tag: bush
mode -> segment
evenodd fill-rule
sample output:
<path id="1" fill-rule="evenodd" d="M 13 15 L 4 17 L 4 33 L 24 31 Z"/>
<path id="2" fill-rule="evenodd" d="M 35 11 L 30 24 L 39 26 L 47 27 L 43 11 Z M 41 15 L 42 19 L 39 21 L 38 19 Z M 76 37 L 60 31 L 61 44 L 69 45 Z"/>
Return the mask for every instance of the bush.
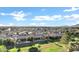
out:
<path id="1" fill-rule="evenodd" d="M 38 48 L 35 47 L 31 47 L 29 50 L 29 52 L 39 52 Z"/>

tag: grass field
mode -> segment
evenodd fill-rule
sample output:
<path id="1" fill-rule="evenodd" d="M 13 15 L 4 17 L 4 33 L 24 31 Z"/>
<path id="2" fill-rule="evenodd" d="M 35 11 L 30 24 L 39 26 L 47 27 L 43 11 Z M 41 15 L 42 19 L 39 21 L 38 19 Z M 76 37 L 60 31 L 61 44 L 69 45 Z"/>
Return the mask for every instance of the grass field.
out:
<path id="1" fill-rule="evenodd" d="M 4 45 L 0 45 L 0 52 L 6 52 L 7 49 L 6 48 Z"/>
<path id="2" fill-rule="evenodd" d="M 66 53 L 66 45 L 58 43 L 59 42 L 53 42 L 55 43 L 42 44 L 36 44 L 32 46 L 19 48 L 21 49 L 21 52 L 28 52 L 29 48 L 33 47 L 37 47 L 41 52 L 61 52 L 65 51 Z M 17 48 L 13 48 L 13 49 L 8 50 L 11 52 L 17 52 Z M 41 47 L 38 47 L 39 46 Z"/>
<path id="3" fill-rule="evenodd" d="M 51 43 L 47 44 L 41 45 L 40 50 L 43 52 L 62 52 L 66 50 L 64 47 L 65 45 L 58 43 L 59 44 L 54 43 Z"/>

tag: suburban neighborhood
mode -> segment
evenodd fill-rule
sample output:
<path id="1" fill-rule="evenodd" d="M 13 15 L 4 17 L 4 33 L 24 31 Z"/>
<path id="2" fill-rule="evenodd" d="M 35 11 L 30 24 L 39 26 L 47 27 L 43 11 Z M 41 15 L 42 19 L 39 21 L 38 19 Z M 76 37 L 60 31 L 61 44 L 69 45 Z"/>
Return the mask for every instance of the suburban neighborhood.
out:
<path id="1" fill-rule="evenodd" d="M 68 45 L 67 49 L 65 46 L 66 50 L 65 51 L 69 51 L 69 48 L 68 48 L 71 44 L 73 45 L 73 41 L 75 45 L 74 46 L 73 49 L 75 48 L 75 49 L 79 50 L 79 45 L 77 44 L 77 48 L 75 48 L 76 46 L 75 47 L 76 43 L 78 43 L 78 41 L 75 42 L 75 38 L 76 40 L 79 40 L 79 38 L 77 37 L 79 35 L 79 27 L 15 27 L 14 25 L 13 27 L 6 27 L 4 26 L 4 27 L 0 27 L 0 44 L 5 46 L 7 50 L 10 50 L 16 48 L 16 49 L 21 49 L 22 47 L 26 47 L 27 48 L 27 47 L 32 47 L 33 45 L 37 45 L 40 49 L 41 45 L 44 45 L 44 44 L 50 44 L 50 43 L 53 43 L 54 44 L 54 43 L 59 46 L 59 47 L 64 48 L 62 47 L 62 44 L 59 43 L 61 41 L 62 37 L 64 37 L 62 41 L 64 41 L 64 38 L 65 38 L 65 42 L 66 42 L 66 39 L 70 39 L 71 41 L 68 42 L 67 44 L 64 43 L 63 44 Z M 64 34 L 65 32 L 68 32 L 72 34 L 70 36 L 73 36 L 69 38 L 66 38 L 64 36 L 66 36 L 67 34 Z M 52 49 L 51 52 L 54 52 Z M 74 37 L 74 35 L 77 35 Z M 48 47 L 46 49 L 51 47 Z M 73 51 L 76 51 L 76 50 L 73 50 Z M 51 48 L 53 48 L 52 46 Z M 74 39 L 72 40 L 72 39 Z M 72 43 L 70 44 L 70 43 Z M 63 50 L 62 51 L 63 52 Z M 77 48 L 78 48 L 78 49 Z M 3 51 L 4 52 L 4 51 Z"/>

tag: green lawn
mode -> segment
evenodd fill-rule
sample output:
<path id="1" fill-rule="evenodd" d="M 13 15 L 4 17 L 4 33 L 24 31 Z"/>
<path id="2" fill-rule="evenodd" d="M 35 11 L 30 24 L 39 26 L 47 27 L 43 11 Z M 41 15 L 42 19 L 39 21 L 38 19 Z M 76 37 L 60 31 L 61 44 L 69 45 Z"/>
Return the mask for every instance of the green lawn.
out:
<path id="1" fill-rule="evenodd" d="M 28 50 L 31 46 L 27 47 L 23 47 L 19 49 L 21 49 L 21 52 L 28 52 Z M 18 48 L 12 48 L 14 49 L 10 49 L 9 52 L 17 52 Z"/>
<path id="2" fill-rule="evenodd" d="M 54 43 L 51 43 L 42 45 L 41 46 L 40 50 L 43 52 L 60 52 L 65 50 L 65 48 L 63 46 L 61 47 L 57 45 Z"/>
<path id="3" fill-rule="evenodd" d="M 7 49 L 6 48 L 4 45 L 0 45 L 0 52 L 6 52 Z"/>
<path id="4" fill-rule="evenodd" d="M 31 46 L 27 47 L 25 47 L 21 48 L 21 52 L 28 52 L 28 51 Z"/>
<path id="5" fill-rule="evenodd" d="M 33 47 L 37 47 L 41 52 L 61 52 L 66 51 L 66 50 L 65 46 L 67 45 L 61 44 L 57 42 L 58 44 L 58 45 L 55 43 L 42 44 L 36 44 L 32 46 L 24 47 L 21 48 L 21 52 L 28 52 L 29 48 Z M 16 52 L 18 50 L 15 48 L 8 50 L 11 52 Z M 60 46 L 59 47 L 59 45 L 60 45 Z M 41 47 L 38 47 L 39 46 Z"/>
<path id="6" fill-rule="evenodd" d="M 12 48 L 14 49 L 10 49 L 9 52 L 17 52 L 17 48 Z"/>

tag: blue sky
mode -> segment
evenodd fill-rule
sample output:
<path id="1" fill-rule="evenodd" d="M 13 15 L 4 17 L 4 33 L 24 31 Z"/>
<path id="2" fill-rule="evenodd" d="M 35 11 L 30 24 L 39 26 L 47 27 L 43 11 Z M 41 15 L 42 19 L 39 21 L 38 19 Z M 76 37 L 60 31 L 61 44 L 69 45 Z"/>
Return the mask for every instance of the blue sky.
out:
<path id="1" fill-rule="evenodd" d="M 77 24 L 79 24 L 79 8 L 77 7 L 0 7 L 0 26 L 63 26 L 68 25 L 69 26 Z"/>

